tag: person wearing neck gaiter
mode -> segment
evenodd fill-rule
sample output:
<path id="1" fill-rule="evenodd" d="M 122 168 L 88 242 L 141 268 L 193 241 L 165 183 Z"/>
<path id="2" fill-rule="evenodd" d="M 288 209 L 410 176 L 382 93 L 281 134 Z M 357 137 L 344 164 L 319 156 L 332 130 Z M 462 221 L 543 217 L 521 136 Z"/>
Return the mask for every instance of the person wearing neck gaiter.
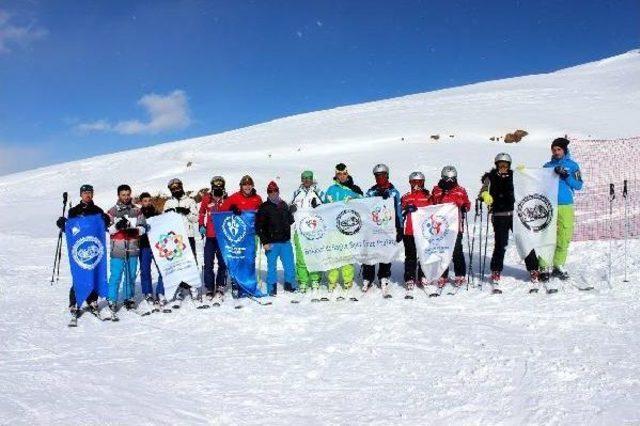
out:
<path id="1" fill-rule="evenodd" d="M 366 196 L 371 197 L 379 196 L 386 200 L 392 197 L 394 206 L 394 212 L 396 231 L 396 243 L 402 241 L 403 234 L 402 223 L 402 218 L 401 197 L 399 192 L 389 180 L 389 168 L 384 164 L 378 164 L 373 169 L 373 174 L 375 178 L 376 184 L 367 191 Z M 384 296 L 388 296 L 388 291 L 389 279 L 391 275 L 391 263 L 380 263 L 378 266 L 378 278 L 380 287 Z M 374 280 L 375 272 L 375 265 L 371 265 L 363 264 L 362 269 L 363 280 L 362 287 L 362 291 L 365 292 L 370 288 Z"/>
<path id="2" fill-rule="evenodd" d="M 295 221 L 289 205 L 280 198 L 279 188 L 275 181 L 271 181 L 267 188 L 268 200 L 261 204 L 256 215 L 256 232 L 265 251 L 267 259 L 267 291 L 270 296 L 277 296 L 277 262 L 280 258 L 284 271 L 284 283 L 283 287 L 285 291 L 292 292 L 296 290 L 294 257 L 291 241 L 291 226 Z"/>

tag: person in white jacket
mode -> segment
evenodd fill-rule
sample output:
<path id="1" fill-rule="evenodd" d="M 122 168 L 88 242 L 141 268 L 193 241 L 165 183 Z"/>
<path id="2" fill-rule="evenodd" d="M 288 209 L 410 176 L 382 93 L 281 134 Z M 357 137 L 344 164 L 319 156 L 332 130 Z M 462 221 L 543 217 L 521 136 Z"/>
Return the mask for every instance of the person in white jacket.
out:
<path id="1" fill-rule="evenodd" d="M 301 175 L 301 185 L 293 194 L 291 206 L 291 211 L 294 212 L 300 209 L 311 209 L 321 205 L 324 198 L 324 193 L 315 185 L 313 172 L 306 170 Z M 318 289 L 321 276 L 321 272 L 308 271 L 297 231 L 294 235 L 294 242 L 296 258 L 296 274 L 300 293 L 305 292 L 309 290 L 309 286 L 314 291 Z"/>
<path id="2" fill-rule="evenodd" d="M 183 189 L 183 184 L 181 180 L 177 178 L 172 178 L 168 184 L 168 189 L 170 190 L 172 197 L 165 202 L 164 208 L 164 212 L 174 212 L 183 215 L 183 219 L 188 236 L 190 246 L 197 263 L 196 250 L 196 245 L 195 236 L 197 232 L 198 224 L 198 212 L 197 205 L 194 199 L 188 196 Z"/>

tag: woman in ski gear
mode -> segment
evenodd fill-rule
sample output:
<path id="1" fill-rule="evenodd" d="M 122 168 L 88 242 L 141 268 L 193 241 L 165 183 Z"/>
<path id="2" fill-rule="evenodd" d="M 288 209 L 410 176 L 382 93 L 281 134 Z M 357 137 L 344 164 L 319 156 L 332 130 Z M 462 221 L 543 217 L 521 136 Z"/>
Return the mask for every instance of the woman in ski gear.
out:
<path id="1" fill-rule="evenodd" d="M 188 196 L 183 189 L 183 184 L 181 180 L 177 178 L 173 178 L 168 183 L 167 187 L 171 193 L 171 197 L 164 203 L 164 213 L 171 212 L 175 212 L 183 216 L 183 220 L 188 236 L 189 243 L 197 263 L 195 235 L 198 221 L 198 212 L 197 205 L 194 199 Z"/>
<path id="2" fill-rule="evenodd" d="M 213 221 L 213 214 L 222 211 L 222 206 L 224 201 L 227 197 L 224 179 L 220 176 L 214 176 L 211 181 L 211 191 L 203 196 L 200 206 L 198 222 L 201 236 L 206 239 L 204 249 L 204 280 L 208 298 L 222 297 L 226 288 L 226 266 L 218 242 Z M 217 272 L 214 269 L 216 258 L 218 263 Z"/>
<path id="3" fill-rule="evenodd" d="M 230 196 L 225 200 L 224 200 L 220 210 L 223 211 L 231 211 L 236 215 L 240 215 L 244 211 L 256 211 L 262 203 L 262 199 L 256 192 L 253 179 L 248 175 L 244 175 L 239 182 L 240 190 Z M 234 298 L 244 297 L 246 294 L 232 276 L 231 280 L 232 294 Z"/>
<path id="4" fill-rule="evenodd" d="M 335 168 L 334 183 L 329 187 L 325 193 L 324 202 L 328 203 L 344 201 L 358 198 L 362 198 L 363 194 L 362 190 L 354 183 L 352 178 L 349 174 L 347 167 L 344 163 L 338 163 Z M 341 267 L 327 271 L 328 288 L 331 293 L 336 287 L 341 274 L 343 282 L 342 286 L 346 291 L 352 287 L 355 276 L 355 268 L 353 264 L 348 264 Z"/>
<path id="5" fill-rule="evenodd" d="M 575 216 L 573 195 L 576 190 L 581 190 L 583 186 L 582 178 L 579 166 L 572 158 L 568 147 L 569 141 L 565 138 L 557 138 L 552 142 L 551 147 L 552 157 L 550 161 L 544 164 L 544 168 L 553 168 L 555 173 L 559 175 L 558 200 L 557 231 L 557 237 L 556 248 L 553 260 L 553 266 L 552 275 L 563 280 L 570 278 L 567 272 L 564 268 L 568 253 L 568 249 L 573 235 Z M 544 280 L 548 279 L 548 271 L 543 271 L 541 278 Z M 551 265 L 540 265 L 547 269 Z"/>
<path id="6" fill-rule="evenodd" d="M 140 209 L 132 201 L 130 186 L 125 184 L 117 187 L 118 202 L 107 212 L 111 219 L 109 230 L 111 237 L 111 244 L 110 273 L 108 285 L 108 298 L 110 306 L 113 312 L 117 302 L 120 286 L 124 274 L 124 282 L 122 290 L 125 305 L 128 309 L 134 306 L 133 300 L 135 287 L 135 280 L 137 273 L 137 264 L 139 253 L 139 239 L 146 231 L 146 221 Z"/>
<path id="7" fill-rule="evenodd" d="M 379 196 L 386 200 L 392 197 L 394 206 L 394 214 L 396 229 L 396 243 L 402 241 L 403 234 L 402 223 L 402 218 L 401 197 L 399 192 L 389 180 L 389 168 L 384 164 L 378 164 L 373 169 L 373 173 L 376 183 L 366 193 L 366 197 L 374 197 Z M 378 266 L 378 281 L 383 294 L 387 294 L 389 281 L 391 274 L 391 263 L 380 263 Z M 374 280 L 375 272 L 375 265 L 362 264 L 362 270 L 363 280 L 362 287 L 362 291 L 365 292 L 369 289 Z"/>
<path id="8" fill-rule="evenodd" d="M 403 241 L 405 252 L 405 266 L 404 279 L 407 290 L 412 290 L 416 282 L 416 268 L 417 270 L 417 278 L 423 286 L 428 284 L 424 279 L 424 274 L 418 262 L 412 219 L 412 214 L 420 207 L 425 207 L 431 205 L 430 195 L 429 191 L 424 187 L 425 183 L 425 176 L 420 172 L 412 172 L 409 177 L 410 191 L 402 196 L 401 201 L 402 215 L 404 220 Z"/>
<path id="9" fill-rule="evenodd" d="M 154 299 L 153 285 L 151 267 L 154 260 L 152 251 L 147 233 L 145 232 L 140 238 L 139 243 L 140 253 L 139 257 L 140 267 L 140 272 L 141 290 L 147 303 L 152 304 L 156 302 L 164 306 L 166 302 L 162 277 L 156 264 L 158 275 L 158 279 L 155 292 L 156 298 Z M 145 220 L 160 214 L 151 201 L 151 195 L 147 192 L 140 193 L 139 200 L 141 205 L 140 210 Z"/>
<path id="10" fill-rule="evenodd" d="M 313 172 L 306 170 L 301 175 L 301 186 L 293 192 L 291 207 L 292 214 L 301 209 L 308 209 L 315 208 L 323 203 L 324 194 L 317 186 L 314 180 Z M 310 271 L 307 269 L 302 248 L 300 244 L 298 231 L 295 231 L 294 236 L 296 271 L 296 276 L 300 292 L 306 292 L 310 287 L 314 290 L 318 290 L 321 277 L 321 272 Z"/>
<path id="11" fill-rule="evenodd" d="M 462 246 L 462 242 L 464 226 L 463 218 L 465 214 L 470 208 L 470 202 L 466 190 L 458 184 L 457 177 L 457 170 L 452 166 L 445 166 L 441 172 L 441 178 L 437 185 L 433 188 L 431 195 L 431 204 L 435 204 L 453 203 L 459 208 L 459 229 L 453 252 L 453 258 L 455 278 L 454 285 L 458 287 L 464 283 L 466 271 L 466 263 L 463 252 Z M 448 282 L 449 268 L 447 268 L 442 275 L 438 282 L 438 286 L 442 287 Z"/>
<path id="12" fill-rule="evenodd" d="M 265 251 L 267 259 L 267 291 L 270 296 L 275 296 L 277 292 L 277 260 L 280 259 L 284 272 L 284 291 L 292 292 L 296 290 L 293 250 L 291 242 L 291 225 L 295 222 L 289 205 L 280 198 L 278 185 L 273 180 L 267 186 L 267 200 L 260 206 L 256 215 L 256 232 Z"/>
<path id="13" fill-rule="evenodd" d="M 510 155 L 506 153 L 499 153 L 494 160 L 495 167 L 481 177 L 482 185 L 478 198 L 491 210 L 491 221 L 494 231 L 494 248 L 490 263 L 492 284 L 496 290 L 500 280 L 504 258 L 509 239 L 509 232 L 513 230 L 513 215 L 515 199 L 514 192 L 512 162 Z M 526 268 L 533 283 L 538 282 L 538 264 L 536 255 L 533 250 L 525 259 Z"/>
<path id="14" fill-rule="evenodd" d="M 93 200 L 94 190 L 91 185 L 85 184 L 80 187 L 80 202 L 69 210 L 68 218 L 96 215 L 101 215 L 105 224 L 105 229 L 109 227 L 111 220 L 109 216 L 99 207 L 94 204 Z M 72 283 L 69 293 L 69 308 L 72 314 L 77 312 L 77 301 L 75 295 L 75 291 Z M 98 292 L 94 289 L 89 295 L 86 302 L 91 309 L 97 310 Z M 64 232 L 67 219 L 63 215 L 56 220 L 56 225 Z"/>

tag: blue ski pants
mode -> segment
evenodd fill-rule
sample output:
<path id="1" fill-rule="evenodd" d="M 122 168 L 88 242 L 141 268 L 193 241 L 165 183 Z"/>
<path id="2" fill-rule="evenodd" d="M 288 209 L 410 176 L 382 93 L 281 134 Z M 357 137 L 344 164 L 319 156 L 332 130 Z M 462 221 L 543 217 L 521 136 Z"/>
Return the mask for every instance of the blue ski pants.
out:
<path id="1" fill-rule="evenodd" d="M 124 267 L 126 262 L 124 258 L 110 258 L 110 274 L 108 286 L 108 300 L 111 302 L 117 302 L 121 283 L 124 275 L 124 282 L 122 288 L 122 295 L 123 299 L 131 299 L 134 295 L 135 281 L 137 273 L 138 260 L 138 256 L 132 256 L 128 258 L 128 267 Z"/>
<path id="2" fill-rule="evenodd" d="M 292 245 L 290 241 L 283 242 L 271 243 L 270 248 L 266 253 L 267 261 L 267 291 L 270 293 L 274 292 L 277 284 L 277 261 L 279 257 L 284 270 L 284 281 L 291 284 L 293 288 L 296 288 L 294 258 Z"/>
<path id="3" fill-rule="evenodd" d="M 154 262 L 153 258 L 152 249 L 148 247 L 140 248 L 139 262 L 140 260 L 140 271 L 141 289 L 143 294 L 153 294 L 152 269 L 151 267 Z M 164 289 L 162 277 L 156 264 L 156 268 L 158 272 L 158 280 L 155 295 L 164 295 Z"/>

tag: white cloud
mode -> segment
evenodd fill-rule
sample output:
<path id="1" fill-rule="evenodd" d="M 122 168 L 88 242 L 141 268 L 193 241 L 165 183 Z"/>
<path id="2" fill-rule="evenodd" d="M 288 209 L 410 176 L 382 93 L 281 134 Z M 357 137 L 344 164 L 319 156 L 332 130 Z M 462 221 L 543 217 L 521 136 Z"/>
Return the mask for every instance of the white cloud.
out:
<path id="1" fill-rule="evenodd" d="M 145 134 L 155 134 L 163 132 L 183 129 L 187 127 L 191 124 L 191 120 L 188 105 L 188 100 L 184 91 L 180 90 L 176 90 L 165 96 L 156 94 L 149 94 L 145 95 L 138 101 L 138 105 L 142 106 L 146 111 L 149 116 L 149 120 L 145 122 L 138 120 L 127 120 L 118 122 L 113 124 L 104 119 L 80 124 L 75 126 L 74 129 L 79 132 L 84 133 L 100 131 L 105 132 L 113 132 L 126 135 Z"/>
<path id="2" fill-rule="evenodd" d="M 12 23 L 12 14 L 0 9 L 0 54 L 7 54 L 11 52 L 13 47 L 20 47 L 24 48 L 33 42 L 42 39 L 48 35 L 48 30 L 44 28 L 35 26 L 33 23 L 26 25 L 20 25 Z"/>

